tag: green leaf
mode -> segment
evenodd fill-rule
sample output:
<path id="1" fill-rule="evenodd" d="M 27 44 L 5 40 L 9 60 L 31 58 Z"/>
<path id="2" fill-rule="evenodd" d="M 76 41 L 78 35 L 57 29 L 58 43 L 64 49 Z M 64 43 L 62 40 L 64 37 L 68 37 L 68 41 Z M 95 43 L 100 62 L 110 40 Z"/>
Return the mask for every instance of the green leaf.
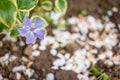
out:
<path id="1" fill-rule="evenodd" d="M 99 75 L 100 73 L 96 67 L 94 65 L 91 70 L 91 73 L 94 75 Z"/>
<path id="2" fill-rule="evenodd" d="M 19 25 L 15 25 L 12 29 L 10 35 L 12 38 L 14 36 L 15 37 L 19 35 L 19 32 L 18 31 Z"/>
<path id="3" fill-rule="evenodd" d="M 17 6 L 19 10 L 31 10 L 37 5 L 38 1 L 39 0 L 17 0 L 16 3 L 17 1 Z"/>
<path id="4" fill-rule="evenodd" d="M 45 10 L 51 10 L 53 5 L 51 1 L 45 1 L 41 3 L 41 7 Z"/>
<path id="5" fill-rule="evenodd" d="M 104 73 L 100 75 L 96 80 L 108 80 L 108 75 L 105 73 Z"/>
<path id="6" fill-rule="evenodd" d="M 38 18 L 44 21 L 44 24 L 39 28 L 44 28 L 48 26 L 48 24 L 46 20 L 42 17 L 38 16 L 33 16 L 31 19 L 34 24 L 35 19 Z"/>
<path id="7" fill-rule="evenodd" d="M 67 9 L 67 5 L 68 5 L 66 0 L 55 0 L 55 9 L 60 12 L 64 14 L 66 13 Z"/>
<path id="8" fill-rule="evenodd" d="M 22 23 L 25 17 L 25 16 L 29 16 L 29 11 L 19 11 L 17 15 L 18 20 Z"/>
<path id="9" fill-rule="evenodd" d="M 0 22 L 2 22 L 4 24 L 8 27 L 12 27 L 13 23 L 15 22 L 16 16 L 16 7 L 14 3 L 14 0 L 1 0 L 0 3 Z"/>
<path id="10" fill-rule="evenodd" d="M 88 10 L 85 9 L 81 10 L 81 14 L 85 16 L 86 14 L 87 16 L 87 11 Z"/>
<path id="11" fill-rule="evenodd" d="M 0 23 L 0 32 L 1 32 L 5 29 L 7 29 L 7 27 L 2 23 Z"/>

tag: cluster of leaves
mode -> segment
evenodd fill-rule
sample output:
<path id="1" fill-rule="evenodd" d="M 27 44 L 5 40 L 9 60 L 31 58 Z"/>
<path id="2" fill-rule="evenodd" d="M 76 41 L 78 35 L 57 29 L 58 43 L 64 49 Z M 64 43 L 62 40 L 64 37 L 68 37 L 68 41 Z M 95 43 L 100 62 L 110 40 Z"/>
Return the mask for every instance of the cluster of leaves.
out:
<path id="1" fill-rule="evenodd" d="M 0 3 L 0 32 L 2 32 L 7 29 L 10 29 L 11 33 L 11 36 L 17 36 L 19 35 L 18 30 L 18 28 L 22 26 L 23 25 L 21 25 L 23 21 L 25 16 L 30 16 L 32 20 L 32 22 L 35 18 L 39 18 L 43 20 L 44 22 L 43 28 L 44 26 L 45 28 L 48 24 L 44 15 L 42 14 L 45 14 L 46 11 L 49 11 L 54 10 L 59 12 L 63 14 L 65 14 L 67 9 L 67 1 L 65 0 L 56 0 L 54 1 L 54 5 L 53 6 L 53 2 L 49 0 L 2 0 Z M 37 13 L 33 14 L 32 12 L 34 11 L 35 13 L 37 10 Z"/>
<path id="2" fill-rule="evenodd" d="M 102 73 L 100 72 L 99 71 L 94 65 L 91 70 L 91 75 L 93 75 L 97 76 L 97 79 L 95 80 L 108 80 L 108 75 L 106 73 Z"/>

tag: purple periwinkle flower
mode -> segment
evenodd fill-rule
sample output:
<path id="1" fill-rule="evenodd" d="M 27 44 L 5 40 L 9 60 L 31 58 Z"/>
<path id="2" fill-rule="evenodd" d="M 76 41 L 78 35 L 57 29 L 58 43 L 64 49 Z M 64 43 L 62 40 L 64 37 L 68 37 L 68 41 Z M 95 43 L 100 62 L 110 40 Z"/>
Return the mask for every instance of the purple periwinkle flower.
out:
<path id="1" fill-rule="evenodd" d="M 26 36 L 26 44 L 28 44 L 36 42 L 36 38 L 38 38 L 42 40 L 44 39 L 45 31 L 44 29 L 40 29 L 40 28 L 43 24 L 44 23 L 43 20 L 42 20 L 38 18 L 35 19 L 34 25 L 32 25 L 32 23 L 28 17 L 26 16 L 24 19 L 22 26 L 23 24 L 23 28 L 19 28 L 18 30 L 21 36 Z"/>

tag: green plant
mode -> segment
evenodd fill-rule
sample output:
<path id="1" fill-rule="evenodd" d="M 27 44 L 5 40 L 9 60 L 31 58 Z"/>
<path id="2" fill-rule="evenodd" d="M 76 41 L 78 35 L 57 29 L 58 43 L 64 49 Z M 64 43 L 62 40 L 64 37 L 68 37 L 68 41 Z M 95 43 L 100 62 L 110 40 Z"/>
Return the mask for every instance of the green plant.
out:
<path id="1" fill-rule="evenodd" d="M 102 73 L 96 80 L 108 80 L 108 77 L 106 73 Z"/>
<path id="2" fill-rule="evenodd" d="M 54 1 L 55 7 L 53 4 L 50 0 L 3 0 L 1 1 L 0 2 L 0 32 L 7 31 L 5 30 L 9 29 L 11 33 L 9 34 L 12 36 L 19 36 L 18 28 L 21 27 L 22 27 L 22 23 L 25 17 L 28 16 L 30 17 L 32 21 L 33 21 L 32 19 L 37 17 L 38 19 L 38 17 L 44 21 L 44 29 L 48 24 L 48 19 L 46 18 L 49 18 L 45 15 L 46 11 L 49 12 L 54 9 L 54 10 L 59 12 L 63 14 L 65 14 L 67 9 L 67 1 L 65 0 L 56 0 Z"/>
<path id="3" fill-rule="evenodd" d="M 98 72 L 100 71 L 94 66 L 92 66 L 91 71 L 91 75 L 93 75 L 97 76 L 97 79 L 95 80 L 108 80 L 108 75 L 105 73 Z"/>

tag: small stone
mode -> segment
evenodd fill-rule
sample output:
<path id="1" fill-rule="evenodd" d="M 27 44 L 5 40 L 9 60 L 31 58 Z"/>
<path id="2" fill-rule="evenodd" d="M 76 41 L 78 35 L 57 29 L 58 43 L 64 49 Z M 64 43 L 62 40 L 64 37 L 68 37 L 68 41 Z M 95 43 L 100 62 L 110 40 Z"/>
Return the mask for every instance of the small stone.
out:
<path id="1" fill-rule="evenodd" d="M 17 38 L 11 38 L 12 43 L 13 42 L 16 42 L 17 40 Z"/>
<path id="2" fill-rule="evenodd" d="M 113 7 L 112 10 L 114 12 L 118 12 L 118 9 L 115 7 Z"/>
<path id="3" fill-rule="evenodd" d="M 32 48 L 34 50 L 36 50 L 38 48 L 38 44 L 34 44 Z"/>
<path id="4" fill-rule="evenodd" d="M 78 23 L 79 21 L 80 20 L 76 17 L 73 17 L 68 20 L 70 24 L 74 25 Z"/>
<path id="5" fill-rule="evenodd" d="M 42 51 L 46 50 L 46 47 L 42 45 L 40 47 L 39 45 L 39 50 L 43 50 Z"/>
<path id="6" fill-rule="evenodd" d="M 63 59 L 56 59 L 53 63 L 53 65 L 58 66 L 63 66 L 65 64 L 65 60 Z"/>
<path id="7" fill-rule="evenodd" d="M 58 66 L 52 66 L 51 69 L 58 70 Z"/>
<path id="8" fill-rule="evenodd" d="M 29 45 L 25 48 L 24 53 L 25 55 L 30 56 L 32 55 L 32 45 Z"/>
<path id="9" fill-rule="evenodd" d="M 32 56 L 35 56 L 36 57 L 40 55 L 40 51 L 36 50 L 32 52 Z"/>
<path id="10" fill-rule="evenodd" d="M 53 21 L 58 21 L 58 19 L 63 15 L 61 13 L 57 13 L 52 11 L 50 14 L 51 14 L 51 19 L 55 20 Z"/>
<path id="11" fill-rule="evenodd" d="M 75 51 L 79 48 L 78 44 L 71 42 L 73 43 L 68 43 L 66 46 L 66 48 L 69 53 L 73 53 Z"/>
<path id="12" fill-rule="evenodd" d="M 98 50 L 96 49 L 92 49 L 90 52 L 93 54 L 97 54 L 98 52 Z"/>
<path id="13" fill-rule="evenodd" d="M 112 60 L 114 64 L 119 65 L 120 65 L 120 55 L 118 55 L 113 57 L 112 56 Z"/>
<path id="14" fill-rule="evenodd" d="M 111 51 L 107 51 L 106 53 L 106 57 L 111 58 L 113 56 L 113 52 Z"/>
<path id="15" fill-rule="evenodd" d="M 89 80 L 89 79 L 88 75 L 78 74 L 77 76 L 79 80 Z"/>
<path id="16" fill-rule="evenodd" d="M 85 41 L 86 40 L 86 36 L 84 35 L 85 36 L 81 36 L 80 39 L 81 41 Z M 82 42 L 82 44 L 83 44 L 83 43 Z"/>
<path id="17" fill-rule="evenodd" d="M 28 62 L 29 60 L 25 57 L 23 55 L 22 60 L 24 62 Z"/>
<path id="18" fill-rule="evenodd" d="M 20 80 L 21 76 L 21 74 L 20 73 L 16 73 L 16 79 L 19 80 Z"/>
<path id="19" fill-rule="evenodd" d="M 110 16 L 112 16 L 113 12 L 112 14 L 112 11 L 108 10 L 110 11 L 107 11 L 107 15 Z"/>
<path id="20" fill-rule="evenodd" d="M 54 75 L 53 73 L 48 73 L 46 76 L 46 80 L 55 80 Z"/>
<path id="21" fill-rule="evenodd" d="M 99 33 L 97 32 L 93 32 L 95 33 L 89 33 L 89 37 L 94 40 L 98 38 Z"/>
<path id="22" fill-rule="evenodd" d="M 0 57 L 0 61 L 1 63 L 8 60 L 9 58 L 9 54 L 7 53 L 2 57 Z"/>
<path id="23" fill-rule="evenodd" d="M 71 38 L 74 42 L 76 39 L 79 39 L 80 35 L 81 34 L 75 33 L 74 32 L 71 36 Z"/>
<path id="24" fill-rule="evenodd" d="M 58 57 L 62 59 L 64 59 L 64 56 L 60 53 L 58 53 L 57 56 Z"/>
<path id="25" fill-rule="evenodd" d="M 9 59 L 10 62 L 14 61 L 17 57 L 13 55 L 13 57 L 12 55 Z"/>
<path id="26" fill-rule="evenodd" d="M 29 61 L 26 66 L 29 67 L 34 63 L 30 61 Z"/>
<path id="27" fill-rule="evenodd" d="M 19 48 L 18 47 L 16 44 L 12 43 L 11 45 L 12 47 L 12 51 L 18 51 Z"/>
<path id="28" fill-rule="evenodd" d="M 104 43 L 98 40 L 95 41 L 91 41 L 90 44 L 97 47 L 97 48 L 101 48 L 101 47 L 103 44 Z"/>
<path id="29" fill-rule="evenodd" d="M 26 69 L 25 72 L 25 73 L 29 78 L 34 74 L 34 70 L 30 69 Z"/>
<path id="30" fill-rule="evenodd" d="M 55 49 L 51 49 L 50 52 L 53 56 L 56 56 L 57 54 L 57 50 Z"/>
<path id="31" fill-rule="evenodd" d="M 66 64 L 64 68 L 64 69 L 68 71 L 68 70 L 72 70 L 73 65 L 71 64 Z"/>
<path id="32" fill-rule="evenodd" d="M 55 49 L 58 48 L 60 46 L 58 42 L 54 42 L 54 44 L 50 47 Z"/>
<path id="33" fill-rule="evenodd" d="M 19 45 L 22 46 L 24 46 L 26 44 L 22 41 L 20 41 Z"/>
<path id="34" fill-rule="evenodd" d="M 78 73 L 82 72 L 81 68 L 76 67 L 74 68 L 73 66 L 72 70 L 73 72 Z"/>
<path id="35" fill-rule="evenodd" d="M 106 64 L 110 66 L 113 66 L 113 62 L 110 60 L 108 60 L 104 62 L 106 63 Z"/>
<path id="36" fill-rule="evenodd" d="M 69 59 L 70 57 L 70 53 L 67 53 L 63 56 L 65 56 L 65 59 Z"/>
<path id="37" fill-rule="evenodd" d="M 92 16 L 87 16 L 87 20 L 88 22 L 93 24 L 94 23 L 96 22 L 94 17 Z"/>
<path id="38" fill-rule="evenodd" d="M 103 60 L 106 58 L 106 54 L 102 53 L 103 54 L 98 55 L 98 59 Z"/>
<path id="39" fill-rule="evenodd" d="M 13 67 L 12 71 L 15 72 L 23 70 L 27 69 L 26 68 L 24 65 L 20 65 L 20 66 Z"/>
<path id="40" fill-rule="evenodd" d="M 84 27 L 80 25 L 82 24 L 80 22 L 78 25 L 80 30 L 82 34 L 86 35 L 88 33 L 88 29 L 85 25 Z"/>

